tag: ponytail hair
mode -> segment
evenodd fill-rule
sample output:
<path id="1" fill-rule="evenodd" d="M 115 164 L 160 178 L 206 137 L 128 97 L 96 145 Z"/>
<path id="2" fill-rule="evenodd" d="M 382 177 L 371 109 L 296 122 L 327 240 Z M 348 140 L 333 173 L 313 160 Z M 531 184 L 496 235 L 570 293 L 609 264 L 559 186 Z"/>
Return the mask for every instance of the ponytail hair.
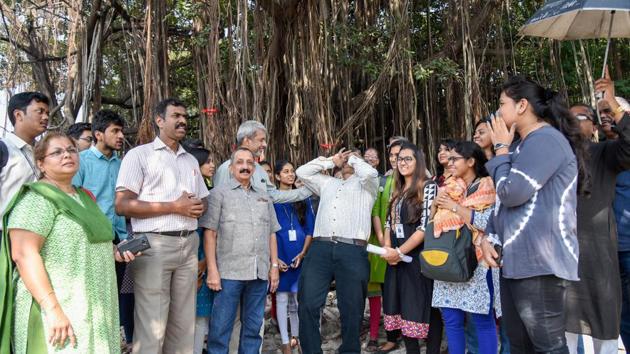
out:
<path id="1" fill-rule="evenodd" d="M 582 136 L 578 121 L 569 110 L 561 95 L 557 92 L 542 87 L 535 82 L 522 76 L 513 76 L 502 86 L 502 92 L 507 96 L 516 101 L 526 98 L 534 113 L 539 119 L 546 122 L 561 132 L 568 141 L 576 157 L 578 166 L 578 194 L 583 195 L 589 195 L 590 183 L 590 173 L 587 165 L 589 157 L 588 148 L 588 141 Z"/>

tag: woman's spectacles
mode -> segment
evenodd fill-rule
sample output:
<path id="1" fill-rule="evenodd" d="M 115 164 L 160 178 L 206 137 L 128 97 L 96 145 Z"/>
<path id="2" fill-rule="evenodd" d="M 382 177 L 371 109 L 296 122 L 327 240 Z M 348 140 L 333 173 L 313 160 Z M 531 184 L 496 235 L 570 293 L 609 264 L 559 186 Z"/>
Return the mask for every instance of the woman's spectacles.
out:
<path id="1" fill-rule="evenodd" d="M 67 153 L 71 155 L 75 155 L 79 153 L 78 152 L 77 148 L 71 146 L 65 149 L 63 149 L 59 148 L 54 150 L 50 153 L 44 156 L 47 157 L 51 157 L 55 159 L 60 159 L 65 155 L 63 154 Z"/>
<path id="2" fill-rule="evenodd" d="M 405 156 L 407 157 L 398 157 L 397 159 L 397 163 L 400 164 L 404 162 L 406 164 L 408 164 L 414 161 L 414 158 L 410 156 Z"/>
<path id="3" fill-rule="evenodd" d="M 461 159 L 464 159 L 464 157 L 458 156 L 452 156 L 447 159 L 447 160 L 449 164 L 453 163 L 453 164 L 457 161 Z"/>

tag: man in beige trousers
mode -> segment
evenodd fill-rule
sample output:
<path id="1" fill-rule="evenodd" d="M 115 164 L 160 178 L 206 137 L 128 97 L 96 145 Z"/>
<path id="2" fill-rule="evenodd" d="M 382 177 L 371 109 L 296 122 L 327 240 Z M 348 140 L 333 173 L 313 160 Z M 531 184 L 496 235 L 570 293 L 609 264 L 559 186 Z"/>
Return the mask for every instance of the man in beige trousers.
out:
<path id="1" fill-rule="evenodd" d="M 120 215 L 131 217 L 132 228 L 135 235 L 146 235 L 152 247 L 139 256 L 132 266 L 135 300 L 133 353 L 146 354 L 187 354 L 193 352 L 197 269 L 197 255 L 199 243 L 197 218 L 202 215 L 208 193 L 196 159 L 178 143 L 186 136 L 187 120 L 186 106 L 178 100 L 168 99 L 157 104 L 155 122 L 159 130 L 159 135 L 153 142 L 131 149 L 123 159 L 116 186 L 116 212 Z"/>

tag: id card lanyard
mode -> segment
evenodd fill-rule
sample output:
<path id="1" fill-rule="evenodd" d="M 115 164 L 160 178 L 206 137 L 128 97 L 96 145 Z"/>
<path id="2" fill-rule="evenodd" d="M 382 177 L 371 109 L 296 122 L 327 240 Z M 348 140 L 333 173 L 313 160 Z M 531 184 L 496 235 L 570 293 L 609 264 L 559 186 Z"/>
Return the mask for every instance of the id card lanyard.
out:
<path id="1" fill-rule="evenodd" d="M 398 221 L 395 225 L 395 230 L 396 238 L 399 239 L 403 239 L 405 238 L 404 229 L 403 225 L 400 219 L 400 215 L 402 204 L 402 200 L 399 200 L 401 201 L 397 203 L 395 207 L 396 220 L 394 221 Z"/>
<path id="2" fill-rule="evenodd" d="M 297 233 L 295 229 L 294 230 L 293 217 L 293 213 L 291 212 L 292 213 L 287 212 L 286 205 L 283 205 L 283 210 L 285 214 L 290 221 L 290 230 L 288 231 L 289 241 L 297 241 Z"/>

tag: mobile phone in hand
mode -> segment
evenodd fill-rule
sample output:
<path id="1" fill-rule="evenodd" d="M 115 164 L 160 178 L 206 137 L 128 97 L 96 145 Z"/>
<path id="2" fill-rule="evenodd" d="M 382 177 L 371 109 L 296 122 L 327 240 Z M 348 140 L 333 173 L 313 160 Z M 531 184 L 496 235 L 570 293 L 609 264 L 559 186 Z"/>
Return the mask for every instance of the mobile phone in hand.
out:
<path id="1" fill-rule="evenodd" d="M 498 256 L 497 256 L 496 260 L 497 264 L 501 264 L 502 260 L 502 246 L 500 245 L 494 245 L 494 249 Z"/>

